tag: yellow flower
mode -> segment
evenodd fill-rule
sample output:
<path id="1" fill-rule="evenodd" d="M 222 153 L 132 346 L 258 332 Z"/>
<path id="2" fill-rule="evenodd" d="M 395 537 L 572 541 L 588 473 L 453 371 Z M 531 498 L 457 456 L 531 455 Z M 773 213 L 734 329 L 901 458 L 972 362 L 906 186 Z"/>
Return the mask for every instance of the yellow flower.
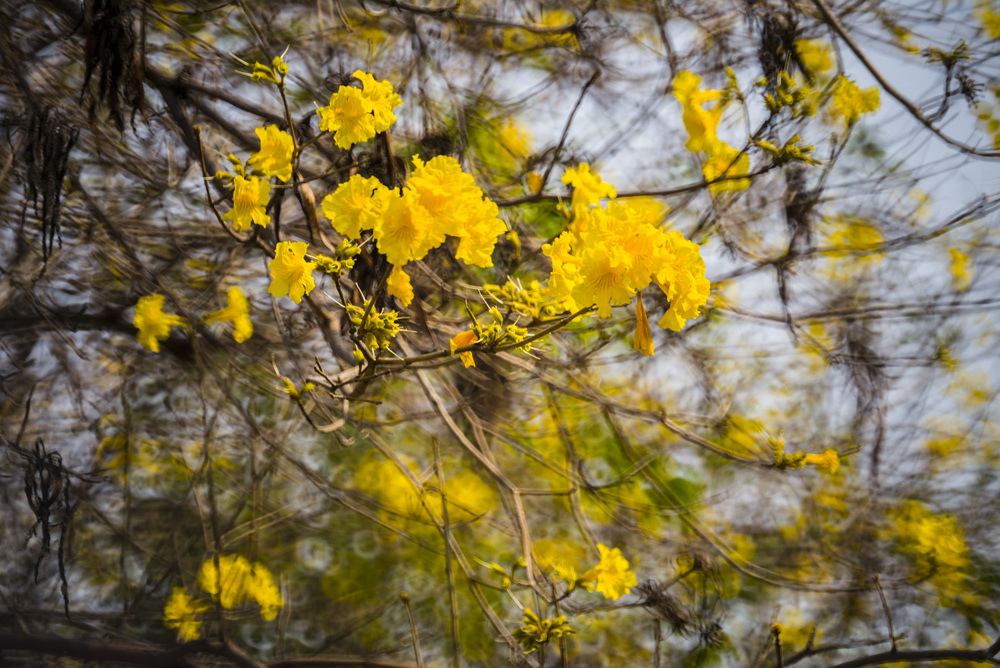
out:
<path id="1" fill-rule="evenodd" d="M 204 591 L 217 600 L 224 609 L 233 609 L 248 601 L 253 601 L 260 605 L 262 618 L 269 621 L 274 619 L 278 611 L 284 606 L 284 602 L 271 574 L 265 565 L 258 562 L 251 565 L 249 561 L 240 555 L 220 555 L 217 568 L 214 558 L 203 563 L 198 576 L 198 584 Z"/>
<path id="2" fill-rule="evenodd" d="M 687 320 L 697 317 L 700 309 L 707 301 L 711 286 L 705 275 L 705 264 L 700 255 L 700 247 L 693 242 L 689 241 L 677 230 L 666 233 L 665 259 L 662 269 L 655 275 L 654 280 L 666 295 L 671 304 L 658 324 L 662 328 L 680 332 Z"/>
<path id="3" fill-rule="evenodd" d="M 208 611 L 209 607 L 204 600 L 194 600 L 188 595 L 183 587 L 174 587 L 171 596 L 164 607 L 164 623 L 167 628 L 178 630 L 178 637 L 183 643 L 199 639 L 201 622 L 197 616 Z"/>
<path id="4" fill-rule="evenodd" d="M 654 344 L 648 319 L 643 305 L 641 293 L 637 294 L 636 309 L 636 327 L 634 337 L 634 349 L 641 352 L 645 356 L 652 356 L 654 353 Z"/>
<path id="5" fill-rule="evenodd" d="M 855 124 L 862 115 L 876 111 L 880 105 L 880 95 L 877 86 L 862 90 L 852 80 L 840 74 L 833 95 L 833 106 L 836 113 L 842 117 L 848 126 Z"/>
<path id="6" fill-rule="evenodd" d="M 305 242 L 279 242 L 276 247 L 274 259 L 268 264 L 272 277 L 268 292 L 275 297 L 281 297 L 287 294 L 296 304 L 301 302 L 302 297 L 307 294 L 315 287 L 315 282 L 311 272 L 316 268 L 316 263 L 305 261 L 305 254 L 309 245 Z"/>
<path id="7" fill-rule="evenodd" d="M 363 94 L 367 99 L 374 118 L 374 129 L 376 133 L 385 132 L 397 119 L 393 111 L 395 107 L 402 105 L 403 101 L 401 97 L 393 91 L 393 87 L 390 81 L 376 81 L 371 74 L 358 70 L 352 75 L 363 84 Z"/>
<path id="8" fill-rule="evenodd" d="M 408 306 L 412 301 L 414 297 L 414 292 L 409 277 L 402 267 L 394 266 L 387 281 L 387 289 L 389 293 L 398 299 L 404 308 Z"/>
<path id="9" fill-rule="evenodd" d="M 957 292 L 963 292 L 969 289 L 972 283 L 973 278 L 972 271 L 972 263 L 968 255 L 953 247 L 950 251 L 951 261 L 949 269 L 952 276 L 952 289 Z"/>
<path id="10" fill-rule="evenodd" d="M 233 338 L 238 343 L 242 343 L 253 335 L 253 326 L 249 316 L 249 302 L 240 289 L 234 286 L 227 292 L 227 306 L 222 309 L 213 312 L 205 316 L 205 322 L 232 322 L 234 326 Z"/>
<path id="11" fill-rule="evenodd" d="M 568 168 L 561 179 L 563 183 L 573 188 L 571 203 L 571 208 L 574 220 L 580 220 L 592 206 L 599 203 L 602 198 L 613 198 L 617 196 L 615 188 L 610 183 L 603 183 L 600 176 L 596 173 L 591 171 L 590 165 L 586 163 L 581 163 L 575 168 Z"/>
<path id="12" fill-rule="evenodd" d="M 673 80 L 673 93 L 682 106 L 682 119 L 689 138 L 685 145 L 688 150 L 694 152 L 707 151 L 717 143 L 717 128 L 722 112 L 722 105 L 717 103 L 710 109 L 705 109 L 703 104 L 721 98 L 721 90 L 700 90 L 701 77 L 689 71 L 680 71 Z"/>
<path id="13" fill-rule="evenodd" d="M 375 136 L 375 118 L 372 114 L 371 101 L 365 97 L 360 89 L 348 86 L 342 86 L 332 95 L 329 106 L 316 109 L 321 118 L 319 126 L 322 131 L 333 132 L 336 145 L 345 150 L 350 149 L 354 144 L 366 141 Z"/>
<path id="14" fill-rule="evenodd" d="M 468 346 L 478 341 L 478 336 L 471 330 L 466 330 L 458 334 L 450 340 L 450 345 L 451 355 L 455 354 L 456 349 Z M 475 363 L 473 355 L 471 351 L 460 352 L 460 358 L 466 368 L 471 367 L 475 367 Z"/>
<path id="15" fill-rule="evenodd" d="M 745 176 L 749 171 L 749 156 L 744 152 L 739 152 L 724 142 L 718 141 L 707 150 L 708 157 L 703 166 L 703 173 L 706 181 L 710 182 L 709 189 L 712 195 L 718 195 L 728 192 L 739 192 L 748 189 L 751 181 L 747 178 L 732 178 Z M 728 177 L 724 180 L 712 182 L 723 177 Z"/>
<path id="16" fill-rule="evenodd" d="M 804 461 L 807 465 L 813 465 L 818 469 L 831 476 L 835 474 L 839 466 L 839 456 L 835 450 L 829 448 L 820 454 L 806 454 Z"/>
<path id="17" fill-rule="evenodd" d="M 614 548 L 610 550 L 603 544 L 598 544 L 600 563 L 586 572 L 581 578 L 584 582 L 584 586 L 591 592 L 595 589 L 609 599 L 616 600 L 629 593 L 631 587 L 637 585 L 637 578 L 634 572 L 629 570 L 629 563 L 623 556 L 619 548 Z"/>
<path id="18" fill-rule="evenodd" d="M 173 314 L 167 314 L 163 313 L 164 296 L 159 294 L 140 297 L 135 307 L 134 324 L 138 331 L 137 340 L 143 347 L 155 353 L 159 352 L 159 342 L 169 338 L 171 328 L 175 326 L 186 327 L 188 324 L 186 318 Z"/>
<path id="19" fill-rule="evenodd" d="M 374 236 L 379 251 L 395 266 L 403 266 L 409 261 L 422 259 L 428 251 L 443 242 L 445 237 L 444 232 L 437 227 L 435 220 L 419 202 L 413 191 L 409 189 L 404 190 L 402 194 L 396 189 L 387 189 L 378 193 L 378 204 L 381 214 L 374 225 Z"/>
<path id="20" fill-rule="evenodd" d="M 498 237 L 506 232 L 507 228 L 503 221 L 497 217 L 499 212 L 497 205 L 491 200 L 474 197 L 466 201 L 466 215 L 457 228 L 449 230 L 449 234 L 460 238 L 455 252 L 456 258 L 466 263 L 484 268 L 493 266 L 492 256 Z"/>
<path id="21" fill-rule="evenodd" d="M 270 194 L 271 185 L 269 181 L 255 176 L 245 177 L 236 174 L 234 181 L 233 208 L 222 217 L 223 220 L 232 220 L 235 231 L 249 230 L 251 223 L 264 227 L 268 226 L 270 219 L 265 210 Z"/>
<path id="22" fill-rule="evenodd" d="M 274 124 L 265 128 L 256 128 L 255 133 L 259 138 L 261 146 L 260 150 L 252 155 L 247 164 L 253 167 L 255 171 L 269 177 L 274 176 L 286 183 L 291 177 L 292 163 L 294 148 L 292 137 L 286 132 L 279 130 Z"/>
<path id="23" fill-rule="evenodd" d="M 335 230 L 349 239 L 355 239 L 359 237 L 362 230 L 373 228 L 380 212 L 375 194 L 386 189 L 375 177 L 366 178 L 356 173 L 347 181 L 341 184 L 334 193 L 326 196 L 322 202 L 322 211 L 330 220 Z"/>
<path id="24" fill-rule="evenodd" d="M 438 156 L 425 163 L 414 155 L 415 168 L 407 183 L 404 197 L 408 196 L 430 215 L 425 228 L 424 253 L 442 243 L 447 235 L 458 237 L 460 242 L 456 252 L 457 257 L 467 263 L 488 268 L 493 265 L 491 256 L 498 236 L 506 231 L 506 225 L 497 217 L 498 209 L 495 203 L 485 197 L 472 176 L 464 172 L 458 162 L 450 156 Z M 420 260 L 421 253 L 413 257 Z"/>

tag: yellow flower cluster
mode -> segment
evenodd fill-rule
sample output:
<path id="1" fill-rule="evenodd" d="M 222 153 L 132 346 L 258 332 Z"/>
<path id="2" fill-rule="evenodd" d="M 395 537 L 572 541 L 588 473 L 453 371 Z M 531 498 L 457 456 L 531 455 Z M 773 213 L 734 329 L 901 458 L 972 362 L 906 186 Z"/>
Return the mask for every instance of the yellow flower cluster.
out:
<path id="1" fill-rule="evenodd" d="M 160 349 L 159 342 L 169 338 L 171 328 L 176 326 L 187 327 L 188 323 L 186 319 L 174 314 L 163 313 L 164 295 L 155 294 L 141 297 L 135 306 L 134 325 L 138 330 L 137 339 L 140 344 L 148 350 L 158 354 Z"/>
<path id="2" fill-rule="evenodd" d="M 202 564 L 198 578 L 198 586 L 226 609 L 233 609 L 250 600 L 259 604 L 262 618 L 268 621 L 274 620 L 278 612 L 284 605 L 284 601 L 272 575 L 265 565 L 259 562 L 252 564 L 241 555 L 221 555 L 217 567 L 214 559 L 209 559 Z M 185 643 L 200 638 L 201 616 L 211 608 L 206 599 L 195 599 L 182 587 L 175 587 L 164 608 L 164 623 L 168 628 L 177 629 L 179 639 Z"/>
<path id="3" fill-rule="evenodd" d="M 506 231 L 506 226 L 498 217 L 498 206 L 486 197 L 471 175 L 464 172 L 456 160 L 448 156 L 438 156 L 425 163 L 414 155 L 415 168 L 403 189 L 388 189 L 376 179 L 354 175 L 323 200 L 322 209 L 336 230 L 348 238 L 356 238 L 365 230 L 371 229 L 379 250 L 394 267 L 388 283 L 389 292 L 407 307 L 413 298 L 412 285 L 403 268 L 408 262 L 421 260 L 430 250 L 441 245 L 449 235 L 458 239 L 456 257 L 466 263 L 482 267 L 493 267 L 492 255 L 498 236 Z"/>
<path id="4" fill-rule="evenodd" d="M 749 156 L 718 139 L 717 128 L 723 109 L 722 102 L 717 102 L 710 108 L 706 109 L 704 104 L 721 99 L 722 90 L 701 90 L 701 77 L 689 71 L 680 71 L 673 80 L 673 92 L 683 111 L 682 119 L 689 138 L 685 146 L 689 151 L 705 153 L 706 159 L 702 169 L 705 179 L 710 182 L 709 191 L 714 195 L 745 190 L 749 187 L 749 179 L 743 178 L 749 171 Z M 727 180 L 715 181 L 723 178 Z"/>
<path id="5" fill-rule="evenodd" d="M 266 212 L 266 206 L 269 200 L 271 187 L 270 182 L 257 176 L 234 175 L 233 180 L 233 206 L 227 213 L 222 216 L 222 220 L 232 220 L 234 230 L 241 231 L 248 229 L 253 224 L 265 227 L 269 224 L 270 218 Z"/>
<path id="6" fill-rule="evenodd" d="M 368 141 L 378 133 L 385 131 L 397 120 L 393 110 L 402 104 L 402 98 L 394 92 L 392 84 L 387 81 L 376 81 L 372 75 L 358 70 L 352 75 L 362 83 L 362 89 L 351 86 L 341 86 L 331 97 L 329 105 L 316 110 L 320 117 L 320 130 L 327 132 L 334 132 L 334 140 L 337 146 L 347 150 L 357 143 Z"/>
<path id="7" fill-rule="evenodd" d="M 698 245 L 687 240 L 677 231 L 665 232 L 658 227 L 659 221 L 654 209 L 614 200 L 604 208 L 596 207 L 587 211 L 585 224 L 566 231 L 549 244 L 543 245 L 543 252 L 551 259 L 553 267 L 548 287 L 556 300 L 566 299 L 571 311 L 595 305 L 600 316 L 609 317 L 612 306 L 624 305 L 654 281 L 667 296 L 670 306 L 659 322 L 660 327 L 679 331 L 688 319 L 696 317 L 699 309 L 707 301 L 710 285 L 705 276 L 705 265 Z M 644 351 L 652 348 L 651 341 Z M 645 313 L 641 308 L 639 318 Z"/>

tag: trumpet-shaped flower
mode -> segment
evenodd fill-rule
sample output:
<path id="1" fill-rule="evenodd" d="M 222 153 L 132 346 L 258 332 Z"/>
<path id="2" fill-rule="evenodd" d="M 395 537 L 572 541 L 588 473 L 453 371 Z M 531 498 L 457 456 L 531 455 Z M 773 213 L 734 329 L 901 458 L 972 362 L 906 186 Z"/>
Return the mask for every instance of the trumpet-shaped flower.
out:
<path id="1" fill-rule="evenodd" d="M 478 341 L 478 335 L 471 330 L 466 330 L 458 334 L 450 340 L 450 346 L 451 354 L 454 355 L 456 350 L 463 347 L 468 346 Z M 471 367 L 475 367 L 475 363 L 473 355 L 470 350 L 459 353 L 461 360 L 466 368 Z"/>
<path id="2" fill-rule="evenodd" d="M 307 294 L 315 287 L 315 282 L 311 272 L 316 268 L 316 263 L 305 261 L 305 254 L 309 245 L 305 242 L 278 242 L 275 251 L 275 257 L 268 264 L 272 277 L 268 292 L 275 297 L 281 297 L 287 294 L 295 303 L 300 303 L 303 296 Z"/>
<path id="3" fill-rule="evenodd" d="M 395 107 L 402 105 L 404 100 L 393 90 L 392 82 L 386 81 L 378 81 L 370 74 L 357 69 L 352 75 L 363 84 L 363 94 L 368 100 L 374 119 L 374 129 L 376 133 L 386 131 L 397 119 L 393 111 Z"/>
<path id="4" fill-rule="evenodd" d="M 722 112 L 722 105 L 718 103 L 708 110 L 703 104 L 721 98 L 721 90 L 700 90 L 701 77 L 689 71 L 680 71 L 673 80 L 673 93 L 682 106 L 682 119 L 689 138 L 685 146 L 690 151 L 695 152 L 702 151 L 706 152 L 717 143 L 717 128 Z"/>
<path id="5" fill-rule="evenodd" d="M 291 136 L 286 132 L 279 130 L 274 124 L 265 128 L 256 128 L 255 133 L 259 139 L 261 146 L 260 150 L 252 155 L 247 164 L 253 167 L 255 171 L 269 177 L 274 176 L 286 183 L 291 177 L 294 144 Z"/>
<path id="6" fill-rule="evenodd" d="M 186 327 L 188 324 L 186 318 L 173 314 L 167 314 L 163 313 L 164 296 L 160 294 L 155 294 L 141 297 L 135 306 L 134 325 L 138 329 L 137 338 L 138 342 L 148 350 L 158 354 L 160 349 L 159 342 L 169 338 L 171 328 L 177 326 Z"/>
<path id="7" fill-rule="evenodd" d="M 412 260 L 418 260 L 424 257 L 428 251 L 444 241 L 445 235 L 433 218 L 409 189 L 403 191 L 387 189 L 378 193 L 378 206 L 382 215 L 376 220 L 373 231 L 379 252 L 385 255 L 390 263 L 400 267 Z"/>
<path id="8" fill-rule="evenodd" d="M 174 587 L 171 596 L 164 607 L 164 623 L 167 628 L 177 629 L 179 639 L 183 642 L 197 640 L 200 636 L 200 628 L 202 623 L 197 617 L 208 611 L 209 607 L 203 599 L 195 600 L 189 596 L 183 587 Z"/>
<path id="9" fill-rule="evenodd" d="M 322 131 L 333 132 L 336 145 L 345 150 L 350 149 L 354 144 L 366 141 L 376 136 L 375 118 L 372 114 L 371 101 L 365 97 L 360 89 L 348 86 L 341 86 L 331 97 L 330 104 L 317 110 L 321 118 L 319 126 Z"/>
<path id="10" fill-rule="evenodd" d="M 227 306 L 222 309 L 213 312 L 205 316 L 205 322 L 232 322 L 234 326 L 233 337 L 237 343 L 242 343 L 253 335 L 253 326 L 249 316 L 249 302 L 239 287 L 230 287 L 227 296 Z"/>
<path id="11" fill-rule="evenodd" d="M 637 585 L 637 578 L 634 572 L 629 570 L 629 563 L 623 556 L 619 548 L 610 549 L 602 544 L 597 544 L 600 555 L 600 562 L 581 576 L 585 587 L 591 591 L 596 590 L 609 599 L 616 600 L 629 593 L 630 588 Z"/>
<path id="12" fill-rule="evenodd" d="M 361 230 L 373 228 L 380 213 L 375 194 L 387 189 L 374 177 L 366 178 L 356 173 L 347 181 L 341 184 L 334 193 L 326 196 L 322 202 L 322 211 L 330 220 L 335 230 L 349 239 L 359 238 Z"/>
<path id="13" fill-rule="evenodd" d="M 408 274 L 404 271 L 402 267 L 394 266 L 387 281 L 387 289 L 390 294 L 399 299 L 403 307 L 407 307 L 412 301 L 414 297 L 414 292 Z"/>
<path id="14" fill-rule="evenodd" d="M 233 208 L 222 217 L 223 220 L 232 220 L 235 231 L 242 231 L 250 228 L 251 224 L 255 224 L 265 228 L 271 220 L 265 210 L 270 195 L 271 185 L 267 180 L 254 176 L 247 177 L 236 175 L 233 180 L 234 191 L 233 196 Z"/>
<path id="15" fill-rule="evenodd" d="M 572 187 L 571 209 L 574 220 L 580 221 L 592 206 L 599 203 L 602 198 L 615 198 L 617 194 L 615 189 L 611 184 L 602 182 L 601 177 L 596 173 L 591 171 L 590 165 L 586 163 L 581 163 L 575 168 L 570 168 L 566 170 L 562 178 L 563 183 Z"/>

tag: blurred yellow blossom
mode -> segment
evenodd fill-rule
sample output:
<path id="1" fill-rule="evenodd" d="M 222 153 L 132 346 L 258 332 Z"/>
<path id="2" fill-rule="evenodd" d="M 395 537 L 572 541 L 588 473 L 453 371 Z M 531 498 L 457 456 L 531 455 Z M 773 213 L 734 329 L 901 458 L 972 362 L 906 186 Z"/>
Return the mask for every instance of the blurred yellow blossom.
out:
<path id="1" fill-rule="evenodd" d="M 265 565 L 259 562 L 252 564 L 240 554 L 220 555 L 217 567 L 214 559 L 207 560 L 203 563 L 198 576 L 198 585 L 225 609 L 233 609 L 248 601 L 256 602 L 260 606 L 262 618 L 269 621 L 273 620 L 278 612 L 285 604 L 272 575 Z"/>
<path id="2" fill-rule="evenodd" d="M 873 87 L 862 90 L 850 79 L 841 74 L 837 80 L 833 96 L 833 107 L 835 112 L 842 117 L 848 126 L 854 125 L 862 115 L 878 110 L 880 105 L 880 96 L 878 87 Z"/>
<path id="3" fill-rule="evenodd" d="M 581 576 L 585 587 L 590 591 L 596 590 L 610 600 L 616 600 L 629 593 L 630 588 L 637 585 L 637 578 L 634 572 L 629 570 L 629 563 L 623 556 L 619 548 L 610 549 L 602 544 L 597 544 L 600 555 L 600 562 Z"/>
<path id="4" fill-rule="evenodd" d="M 953 248 L 949 250 L 951 260 L 949 268 L 952 278 L 952 289 L 957 292 L 963 292 L 969 289 L 972 283 L 973 278 L 972 269 L 972 261 L 966 254 L 956 248 Z"/>
<path id="5" fill-rule="evenodd" d="M 707 158 L 703 165 L 702 169 L 705 180 L 710 183 L 709 190 L 714 196 L 729 192 L 739 192 L 748 189 L 750 185 L 750 178 L 734 178 L 746 176 L 749 172 L 749 157 L 747 153 L 738 151 L 724 142 L 716 141 L 709 149 Z"/>
<path id="6" fill-rule="evenodd" d="M 831 48 L 826 40 L 817 39 L 799 40 L 795 42 L 795 49 L 803 66 L 808 70 L 810 75 L 819 78 L 833 67 Z"/>
<path id="7" fill-rule="evenodd" d="M 232 322 L 234 326 L 233 338 L 238 343 L 242 343 L 252 336 L 253 326 L 249 316 L 249 302 L 239 287 L 234 286 L 230 288 L 227 294 L 227 306 L 222 309 L 213 312 L 205 316 L 205 322 Z"/>
<path id="8" fill-rule="evenodd" d="M 135 306 L 134 325 L 138 330 L 137 337 L 138 342 L 148 350 L 158 354 L 160 349 L 159 342 L 169 338 L 171 328 L 177 326 L 184 327 L 188 325 L 186 318 L 173 314 L 163 313 L 164 295 L 160 294 L 155 294 L 141 297 Z"/>
<path id="9" fill-rule="evenodd" d="M 682 106 L 682 120 L 690 138 L 685 145 L 688 150 L 694 152 L 702 151 L 707 152 L 717 143 L 716 130 L 722 114 L 722 105 L 718 102 L 709 109 L 704 108 L 705 103 L 719 99 L 723 93 L 718 90 L 700 90 L 701 77 L 689 71 L 680 71 L 673 80 L 673 94 Z"/>
<path id="10" fill-rule="evenodd" d="M 164 623 L 167 628 L 177 629 L 179 641 L 186 642 L 197 640 L 200 636 L 200 628 L 202 623 L 197 617 L 211 609 L 205 600 L 194 600 L 183 587 L 174 587 L 171 595 L 164 608 Z"/>
<path id="11" fill-rule="evenodd" d="M 804 460 L 807 465 L 812 465 L 818 469 L 829 475 L 834 475 L 839 467 L 839 457 L 837 452 L 833 449 L 827 448 L 822 454 L 806 454 Z"/>

